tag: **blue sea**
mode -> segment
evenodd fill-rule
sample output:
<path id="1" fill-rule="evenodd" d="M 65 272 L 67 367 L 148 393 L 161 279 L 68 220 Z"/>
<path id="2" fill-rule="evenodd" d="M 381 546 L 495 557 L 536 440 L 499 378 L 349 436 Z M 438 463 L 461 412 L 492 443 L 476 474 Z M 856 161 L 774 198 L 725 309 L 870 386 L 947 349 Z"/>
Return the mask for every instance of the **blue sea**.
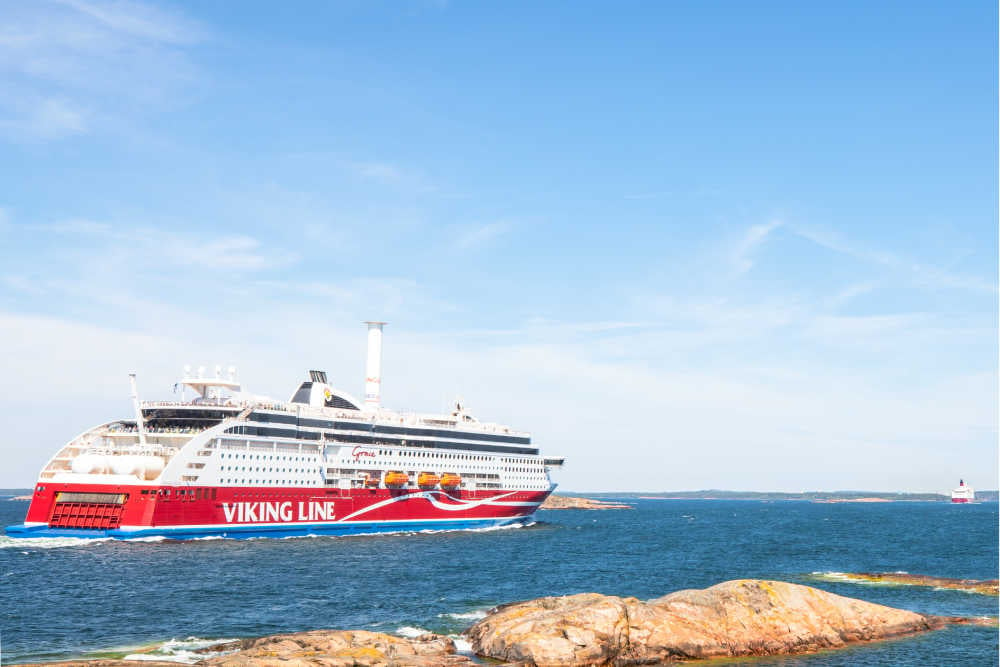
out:
<path id="1" fill-rule="evenodd" d="M 632 511 L 540 511 L 533 526 L 509 529 L 318 538 L 134 542 L 0 539 L 0 626 L 3 664 L 131 653 L 154 644 L 158 655 L 193 659 L 190 650 L 212 640 L 321 628 L 370 629 L 405 635 L 428 631 L 456 635 L 496 604 L 537 597 L 591 591 L 650 599 L 682 588 L 700 588 L 733 578 L 767 578 L 803 583 L 844 595 L 925 613 L 954 616 L 997 616 L 998 599 L 971 593 L 915 587 L 854 584 L 829 579 L 830 572 L 902 571 L 948 577 L 992 579 L 998 574 L 998 504 L 956 506 L 946 503 L 817 504 L 801 501 L 628 500 Z M 997 665 L 997 628 L 955 626 L 921 636 L 801 657 L 740 660 L 738 664 L 795 666 L 900 665 Z M 21 522 L 28 503 L 0 500 L 0 525 Z"/>

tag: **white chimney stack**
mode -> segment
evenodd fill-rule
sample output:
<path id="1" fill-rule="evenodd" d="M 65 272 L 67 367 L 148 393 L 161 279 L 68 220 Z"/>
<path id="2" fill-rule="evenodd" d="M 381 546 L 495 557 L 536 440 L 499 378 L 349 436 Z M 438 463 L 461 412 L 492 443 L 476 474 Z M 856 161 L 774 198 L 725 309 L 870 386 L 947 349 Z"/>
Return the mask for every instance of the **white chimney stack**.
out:
<path id="1" fill-rule="evenodd" d="M 368 331 L 368 343 L 365 388 L 365 406 L 374 410 L 380 407 L 381 393 L 382 332 L 382 327 L 387 323 L 375 321 L 367 321 Z"/>

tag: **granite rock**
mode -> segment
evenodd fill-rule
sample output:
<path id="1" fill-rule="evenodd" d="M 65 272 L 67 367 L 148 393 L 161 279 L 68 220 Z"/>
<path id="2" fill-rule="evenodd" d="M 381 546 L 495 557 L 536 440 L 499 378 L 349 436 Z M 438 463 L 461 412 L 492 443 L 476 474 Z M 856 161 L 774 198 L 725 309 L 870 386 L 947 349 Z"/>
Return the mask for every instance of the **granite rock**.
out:
<path id="1" fill-rule="evenodd" d="M 803 653 L 932 630 L 945 622 L 906 611 L 841 596 L 802 585 L 774 581 L 735 580 L 700 590 L 683 590 L 649 601 L 588 593 L 561 597 L 551 597 L 500 606 L 466 632 L 477 654 L 497 660 L 540 666 L 588 665 L 632 665 L 707 658 Z"/>

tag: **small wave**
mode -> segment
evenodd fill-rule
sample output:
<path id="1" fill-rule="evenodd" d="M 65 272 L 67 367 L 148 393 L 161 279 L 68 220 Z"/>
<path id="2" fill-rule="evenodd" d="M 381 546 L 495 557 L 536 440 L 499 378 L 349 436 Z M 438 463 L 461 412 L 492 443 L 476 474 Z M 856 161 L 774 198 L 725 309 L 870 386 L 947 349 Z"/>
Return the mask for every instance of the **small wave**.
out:
<path id="1" fill-rule="evenodd" d="M 234 639 L 207 639 L 196 637 L 189 637 L 183 640 L 173 639 L 169 640 L 149 651 L 126 655 L 123 660 L 148 661 L 165 661 L 186 664 L 193 664 L 201 660 L 234 652 L 233 650 L 210 651 L 205 649 L 235 641 Z"/>
<path id="2" fill-rule="evenodd" d="M 810 576 L 815 579 L 824 581 L 839 582 L 879 587 L 897 587 L 910 584 L 901 582 L 886 580 L 869 579 L 848 573 L 835 572 L 812 572 Z"/>
<path id="3" fill-rule="evenodd" d="M 395 632 L 402 637 L 411 638 L 415 638 L 430 633 L 430 631 L 422 628 L 411 626 L 402 626 L 397 628 Z"/>
<path id="4" fill-rule="evenodd" d="M 824 572 L 818 571 L 810 573 L 810 577 L 816 579 L 824 581 L 841 582 L 856 584 L 878 586 L 894 586 L 899 584 L 877 581 L 861 578 L 848 573 L 833 571 Z"/>
<path id="5" fill-rule="evenodd" d="M 42 549 L 87 546 L 112 540 L 108 537 L 96 538 L 54 537 L 22 538 L 13 538 L 5 536 L 0 536 L 0 549 Z M 29 554 L 31 551 L 22 551 L 23 554 Z"/>
<path id="6" fill-rule="evenodd" d="M 438 618 L 448 618 L 461 621 L 474 620 L 478 620 L 486 617 L 488 610 L 476 610 L 468 612 L 456 613 L 444 613 L 438 614 Z"/>
<path id="7" fill-rule="evenodd" d="M 526 522 L 516 522 L 502 525 L 461 528 L 429 528 L 413 531 L 399 531 L 400 533 L 413 534 L 465 533 L 479 533 L 501 531 L 518 529 L 535 525 L 536 521 L 528 521 Z M 382 534 L 400 534 L 398 533 L 379 533 Z"/>

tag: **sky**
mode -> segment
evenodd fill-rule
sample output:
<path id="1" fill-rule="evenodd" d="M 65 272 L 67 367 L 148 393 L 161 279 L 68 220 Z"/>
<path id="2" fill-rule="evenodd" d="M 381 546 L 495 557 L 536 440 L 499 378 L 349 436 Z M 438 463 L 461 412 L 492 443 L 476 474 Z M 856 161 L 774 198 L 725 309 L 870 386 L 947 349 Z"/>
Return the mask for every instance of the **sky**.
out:
<path id="1" fill-rule="evenodd" d="M 184 2 L 0 0 L 0 487 L 29 487 L 50 455 L 79 432 L 130 413 L 128 373 L 135 370 L 143 399 L 168 400 L 184 365 L 235 365 L 246 390 L 286 400 L 310 368 L 327 370 L 335 386 L 362 395 L 366 319 L 386 320 L 382 402 L 403 410 L 440 411 L 459 395 L 477 417 L 529 431 L 544 454 L 567 457 L 555 479 L 564 490 L 829 490 L 948 491 L 962 478 L 978 489 L 998 487 L 997 7 L 995 2 L 422 2 Z"/>

